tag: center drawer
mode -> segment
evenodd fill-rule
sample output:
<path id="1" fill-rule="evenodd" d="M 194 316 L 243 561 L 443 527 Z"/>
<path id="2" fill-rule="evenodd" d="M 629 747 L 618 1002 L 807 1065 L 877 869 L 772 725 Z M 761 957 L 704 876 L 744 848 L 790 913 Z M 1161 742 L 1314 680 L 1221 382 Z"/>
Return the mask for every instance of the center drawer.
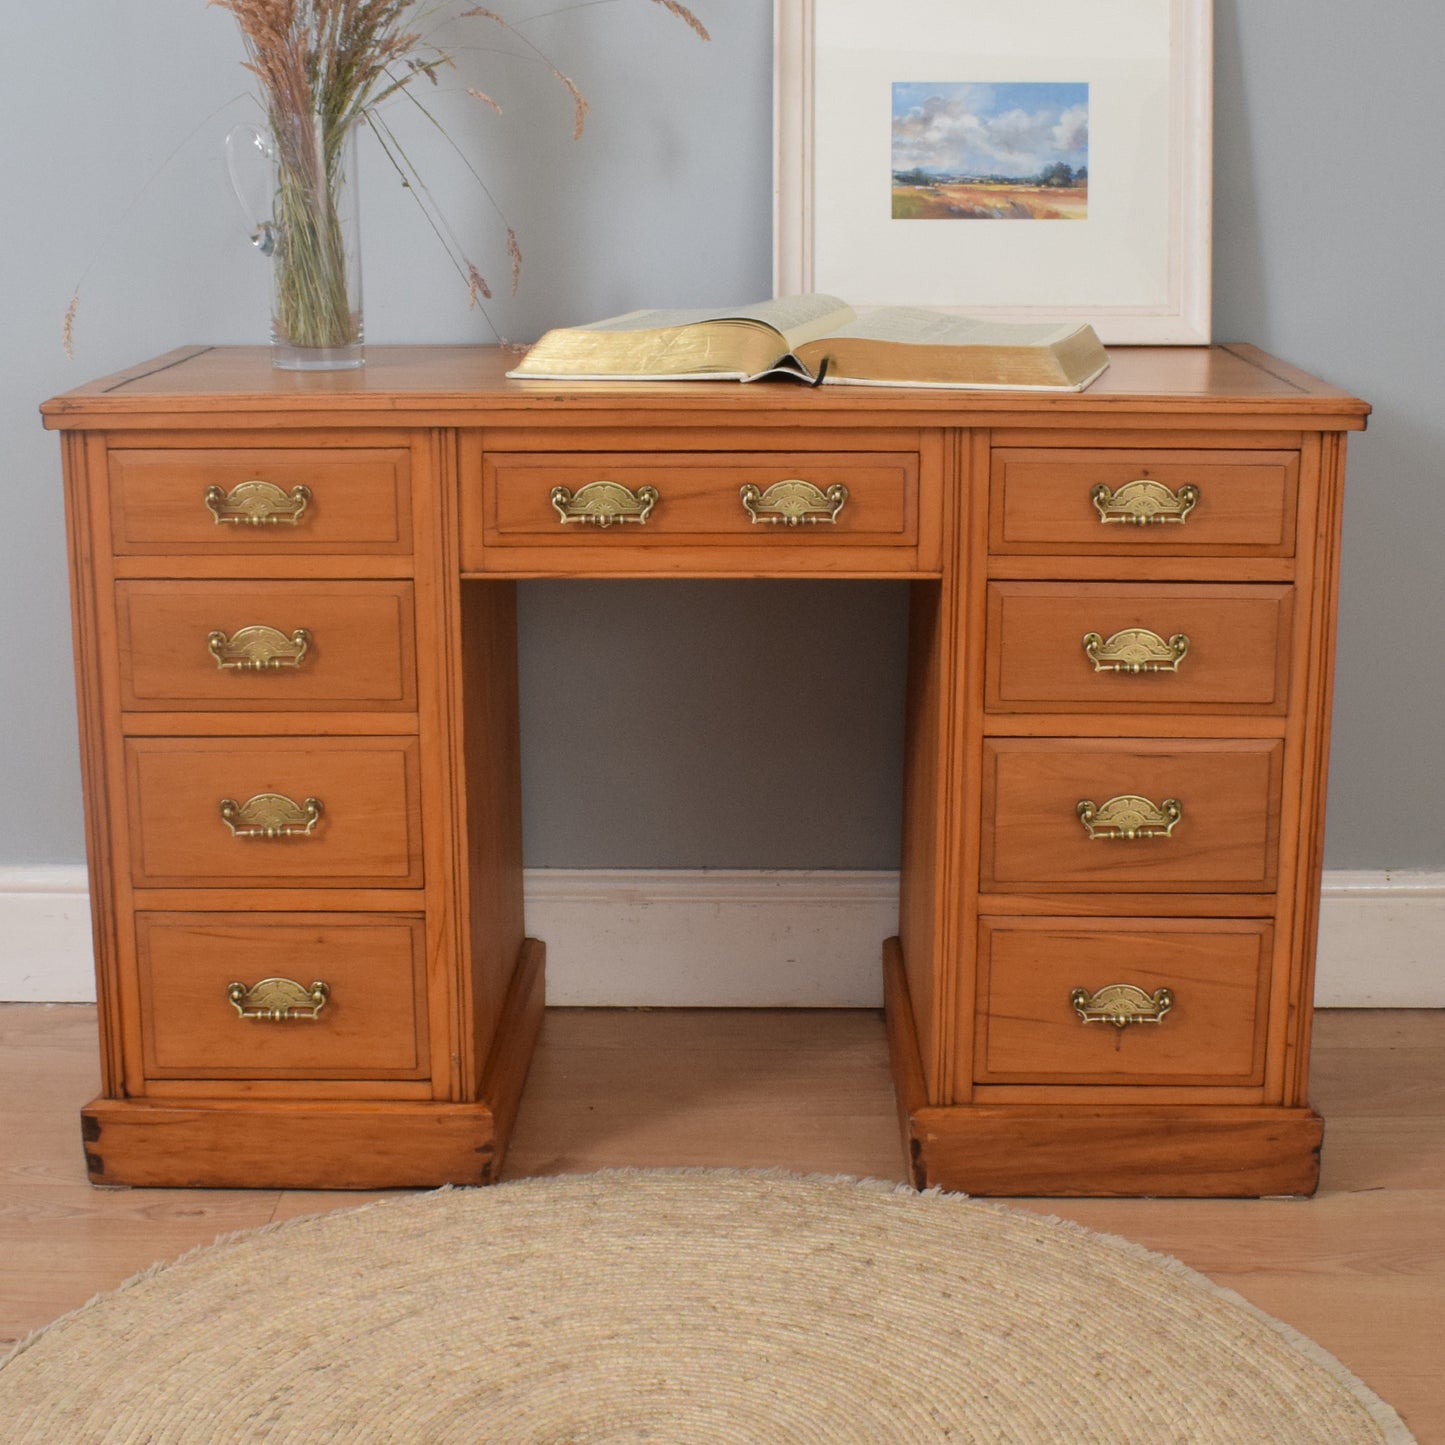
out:
<path id="1" fill-rule="evenodd" d="M 668 551 L 709 549 L 724 569 L 746 553 L 754 570 L 849 570 L 911 571 L 937 569 L 941 514 L 935 477 L 927 505 L 921 499 L 921 465 L 918 451 L 821 452 L 641 452 L 539 453 L 498 451 L 475 454 L 475 481 L 464 484 L 463 568 L 470 571 L 567 571 L 584 561 L 599 572 L 661 566 Z"/>
<path id="2" fill-rule="evenodd" d="M 220 914 L 138 913 L 136 925 L 144 1074 L 148 1079 L 305 1078 L 423 1078 L 427 1073 L 424 928 L 420 917 L 379 914 Z"/>
<path id="3" fill-rule="evenodd" d="M 1263 892 L 1275 887 L 1283 743 L 1277 740 L 997 739 L 985 742 L 981 879 L 983 889 L 1053 889 Z"/>
<path id="4" fill-rule="evenodd" d="M 136 885 L 193 887 L 418 886 L 422 883 L 422 847 L 418 745 L 414 738 L 132 738 L 126 742 L 126 775 L 130 797 L 132 876 Z"/>

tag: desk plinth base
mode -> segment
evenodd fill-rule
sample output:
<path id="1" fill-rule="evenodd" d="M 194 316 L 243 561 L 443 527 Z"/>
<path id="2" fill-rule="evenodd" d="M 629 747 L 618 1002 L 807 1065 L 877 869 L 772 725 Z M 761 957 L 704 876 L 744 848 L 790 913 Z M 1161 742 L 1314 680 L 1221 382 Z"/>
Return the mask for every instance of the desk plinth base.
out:
<path id="1" fill-rule="evenodd" d="M 496 1120 L 487 1104 L 356 1104 L 205 1101 L 163 1104 L 98 1098 L 81 1110 L 87 1167 L 92 1184 L 168 1187 L 300 1189 L 363 1189 L 489 1183 L 499 1162 Z"/>
<path id="2" fill-rule="evenodd" d="M 88 1174 L 94 1184 L 169 1187 L 366 1190 L 451 1184 L 482 1185 L 497 1180 L 543 1014 L 545 949 L 538 940 L 524 942 L 502 1012 L 478 1102 L 420 1102 L 204 1099 L 161 1102 L 96 1098 L 81 1111 Z"/>
<path id="3" fill-rule="evenodd" d="M 911 1004 L 898 939 L 884 945 L 885 995 L 892 1071 L 912 1184 L 986 1196 L 1251 1197 L 1312 1194 L 1317 1186 L 1324 1121 L 1310 1108 L 1214 1105 L 942 1105 L 928 1104 Z"/>

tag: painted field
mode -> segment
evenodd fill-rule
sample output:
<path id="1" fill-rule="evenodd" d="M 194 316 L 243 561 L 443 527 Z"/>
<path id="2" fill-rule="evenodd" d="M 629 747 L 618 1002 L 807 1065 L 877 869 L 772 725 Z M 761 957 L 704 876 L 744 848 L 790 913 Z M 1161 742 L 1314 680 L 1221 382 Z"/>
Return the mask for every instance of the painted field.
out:
<path id="1" fill-rule="evenodd" d="M 892 216 L 896 219 L 952 220 L 971 219 L 1083 220 L 1087 215 L 1087 186 L 1062 188 L 968 182 L 964 183 L 942 183 L 930 186 L 894 186 L 892 193 Z"/>

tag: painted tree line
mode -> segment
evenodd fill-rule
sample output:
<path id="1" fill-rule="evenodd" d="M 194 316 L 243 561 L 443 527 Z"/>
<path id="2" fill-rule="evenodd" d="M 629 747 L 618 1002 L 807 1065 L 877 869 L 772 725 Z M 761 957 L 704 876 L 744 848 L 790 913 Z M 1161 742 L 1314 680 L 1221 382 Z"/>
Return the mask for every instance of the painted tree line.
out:
<path id="1" fill-rule="evenodd" d="M 908 186 L 932 186 L 949 181 L 1034 186 L 1044 188 L 1061 189 L 1087 186 L 1087 165 L 1075 169 L 1065 162 L 1055 162 L 1033 176 L 1008 176 L 997 174 L 982 176 L 947 176 L 918 167 L 893 173 L 894 184 Z"/>

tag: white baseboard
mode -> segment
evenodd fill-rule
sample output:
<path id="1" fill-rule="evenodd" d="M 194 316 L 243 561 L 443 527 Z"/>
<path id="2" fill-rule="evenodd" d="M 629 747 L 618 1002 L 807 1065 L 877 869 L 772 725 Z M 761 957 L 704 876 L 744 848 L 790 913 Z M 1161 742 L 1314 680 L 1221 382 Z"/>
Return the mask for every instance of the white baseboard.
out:
<path id="1" fill-rule="evenodd" d="M 527 930 L 547 943 L 547 1002 L 562 1005 L 881 1007 L 880 942 L 898 931 L 898 875 L 893 872 L 528 870 L 525 881 Z"/>
<path id="2" fill-rule="evenodd" d="M 0 1002 L 94 1002 L 95 996 L 87 870 L 82 866 L 41 866 L 33 867 L 0 867 Z"/>
<path id="3" fill-rule="evenodd" d="M 1321 1007 L 1445 1008 L 1445 942 L 1445 873 L 1420 870 L 1380 871 L 1326 870 L 1323 880 L 1315 991 L 1316 1004 Z"/>
<path id="4" fill-rule="evenodd" d="M 547 998 L 554 1005 L 877 1007 L 881 1002 L 879 943 L 897 929 L 897 874 L 886 872 L 691 870 L 534 870 L 524 877 L 528 931 L 548 942 Z M 1445 928 L 1445 872 L 1328 871 L 1324 879 L 1316 994 L 1320 1007 L 1445 1007 L 1445 971 L 1440 965 Z M 84 867 L 0 867 L 0 1001 L 81 1002 L 94 1000 L 88 896 Z"/>

